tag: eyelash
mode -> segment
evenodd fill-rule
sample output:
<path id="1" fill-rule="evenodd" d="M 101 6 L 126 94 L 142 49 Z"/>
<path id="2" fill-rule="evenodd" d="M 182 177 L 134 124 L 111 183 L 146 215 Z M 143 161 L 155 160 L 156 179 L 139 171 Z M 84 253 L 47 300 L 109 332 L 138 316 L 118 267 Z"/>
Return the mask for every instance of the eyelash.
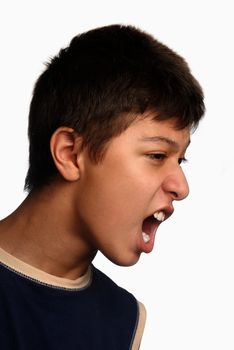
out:
<path id="1" fill-rule="evenodd" d="M 166 157 L 167 159 L 167 155 L 166 154 L 158 153 L 153 153 L 146 155 L 151 159 L 157 161 L 163 161 Z M 188 160 L 184 157 L 182 157 L 178 159 L 178 164 L 181 165 L 182 163 L 186 163 Z"/>
<path id="2" fill-rule="evenodd" d="M 184 157 L 180 158 L 179 157 L 178 163 L 180 164 L 188 162 L 188 159 Z"/>

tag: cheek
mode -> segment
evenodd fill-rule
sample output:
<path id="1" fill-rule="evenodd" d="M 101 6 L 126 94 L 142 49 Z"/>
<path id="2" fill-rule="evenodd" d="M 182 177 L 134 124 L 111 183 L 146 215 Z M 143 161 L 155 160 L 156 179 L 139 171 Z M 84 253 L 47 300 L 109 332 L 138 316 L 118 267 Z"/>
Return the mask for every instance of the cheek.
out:
<path id="1" fill-rule="evenodd" d="M 155 183 L 147 181 L 143 177 L 139 177 L 135 176 L 126 176 L 118 177 L 114 176 L 99 183 L 95 191 L 94 201 L 91 203 L 93 210 L 96 214 L 100 223 L 104 221 L 107 226 L 119 226 L 129 224 L 129 225 L 138 223 L 148 212 L 151 205 L 152 200 L 155 195 Z"/>
<path id="2" fill-rule="evenodd" d="M 121 179 L 114 176 L 112 178 L 108 177 L 96 178 L 89 181 L 83 186 L 82 196 L 79 201 L 82 204 L 78 210 L 83 220 L 97 230 L 103 229 L 108 230 L 119 227 L 128 222 L 132 222 L 141 210 L 142 206 L 142 192 L 137 184 L 130 182 L 126 179 Z"/>
<path id="3" fill-rule="evenodd" d="M 82 190 L 82 198 L 79 203 L 82 203 L 81 211 L 85 217 L 93 222 L 97 226 L 113 227 L 117 225 L 119 227 L 123 224 L 132 224 L 137 222 L 148 213 L 149 209 L 152 205 L 152 200 L 159 186 L 155 172 L 149 170 L 140 162 L 118 162 L 118 166 L 114 163 L 109 163 L 103 168 L 97 168 L 92 170 L 81 184 Z M 91 218 L 87 216 L 91 214 Z"/>

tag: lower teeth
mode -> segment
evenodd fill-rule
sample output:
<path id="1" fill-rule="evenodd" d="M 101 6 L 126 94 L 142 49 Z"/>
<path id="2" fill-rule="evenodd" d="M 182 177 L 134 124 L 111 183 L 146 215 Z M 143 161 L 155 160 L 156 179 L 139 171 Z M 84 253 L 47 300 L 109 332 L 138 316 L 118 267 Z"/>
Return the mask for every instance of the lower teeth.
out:
<path id="1" fill-rule="evenodd" d="M 150 236 L 144 232 L 142 232 L 143 239 L 145 243 L 149 242 L 150 238 Z"/>

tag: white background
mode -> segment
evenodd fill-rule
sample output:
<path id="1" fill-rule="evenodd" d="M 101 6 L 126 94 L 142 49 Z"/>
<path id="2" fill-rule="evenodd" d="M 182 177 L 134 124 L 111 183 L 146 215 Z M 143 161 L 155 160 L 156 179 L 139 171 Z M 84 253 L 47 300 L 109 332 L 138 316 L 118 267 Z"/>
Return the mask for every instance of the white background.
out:
<path id="1" fill-rule="evenodd" d="M 234 177 L 233 136 L 233 91 L 234 73 L 233 36 L 234 28 L 231 1 L 168 1 L 92 1 L 25 1 L 0 1 L 0 163 L 1 170 L 0 193 L 0 219 L 15 209 L 25 196 L 22 189 L 27 168 L 27 116 L 33 85 L 37 77 L 44 68 L 43 63 L 69 43 L 70 39 L 78 33 L 99 26 L 116 23 L 133 24 L 147 31 L 186 58 L 195 76 L 204 88 L 207 112 L 204 120 L 192 138 L 192 142 L 188 154 L 189 162 L 185 167 L 191 190 L 189 198 L 182 202 L 176 204 L 176 211 L 172 218 L 163 224 L 157 234 L 155 250 L 149 255 L 144 255 L 136 266 L 128 268 L 115 266 L 100 255 L 96 258 L 96 265 L 109 275 L 118 283 L 132 292 L 147 307 L 148 317 L 141 349 L 175 350 L 210 350 L 234 350 L 234 294 L 233 271 L 234 267 L 233 212 L 233 181 Z"/>

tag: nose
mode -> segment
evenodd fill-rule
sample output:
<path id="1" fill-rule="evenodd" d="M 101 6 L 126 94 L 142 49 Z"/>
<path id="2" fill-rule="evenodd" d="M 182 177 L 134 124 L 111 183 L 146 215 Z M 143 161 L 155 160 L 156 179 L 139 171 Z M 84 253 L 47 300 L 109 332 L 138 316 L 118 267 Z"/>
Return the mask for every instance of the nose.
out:
<path id="1" fill-rule="evenodd" d="M 164 181 L 163 186 L 164 191 L 165 191 L 170 194 L 173 200 L 182 200 L 188 196 L 189 192 L 189 188 L 187 180 L 183 171 L 181 167 L 179 166 L 175 169 L 176 170 L 166 177 Z"/>

